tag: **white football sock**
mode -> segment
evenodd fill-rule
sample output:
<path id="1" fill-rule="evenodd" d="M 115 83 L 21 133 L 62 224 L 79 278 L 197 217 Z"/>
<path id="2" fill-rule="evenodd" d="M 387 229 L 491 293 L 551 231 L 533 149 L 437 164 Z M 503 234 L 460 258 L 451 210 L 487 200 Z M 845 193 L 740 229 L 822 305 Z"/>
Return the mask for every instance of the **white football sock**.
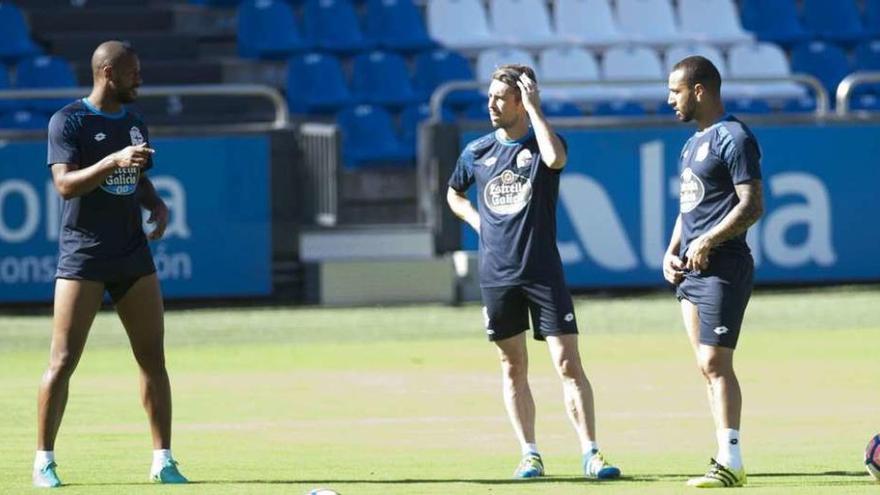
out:
<path id="1" fill-rule="evenodd" d="M 720 464 L 732 469 L 741 469 L 743 464 L 742 462 L 739 431 L 732 429 L 722 429 L 717 431 L 718 453 L 716 459 Z"/>
<path id="2" fill-rule="evenodd" d="M 595 452 L 598 452 L 599 450 L 598 442 L 592 441 L 588 441 L 583 447 L 583 455 L 591 455 Z"/>
<path id="3" fill-rule="evenodd" d="M 524 455 L 533 454 L 535 454 L 540 455 L 536 443 L 526 443 L 521 446 L 523 456 Z"/>
<path id="4" fill-rule="evenodd" d="M 54 451 L 43 451 L 37 450 L 36 453 L 34 463 L 34 469 L 37 470 L 41 469 L 51 462 L 55 461 Z"/>
<path id="5" fill-rule="evenodd" d="M 151 473 L 155 474 L 160 471 L 166 462 L 173 459 L 170 449 L 160 449 L 156 450 L 153 450 L 153 460 L 151 469 Z"/>

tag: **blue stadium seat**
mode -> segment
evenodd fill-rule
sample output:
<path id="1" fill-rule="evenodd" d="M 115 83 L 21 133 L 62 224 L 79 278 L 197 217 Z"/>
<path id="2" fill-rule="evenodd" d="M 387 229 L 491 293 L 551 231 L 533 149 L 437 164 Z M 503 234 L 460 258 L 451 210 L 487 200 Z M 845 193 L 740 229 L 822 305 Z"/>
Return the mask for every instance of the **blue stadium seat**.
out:
<path id="1" fill-rule="evenodd" d="M 383 108 L 372 105 L 359 105 L 343 109 L 336 118 L 342 132 L 343 146 L 343 159 L 347 168 L 360 168 L 374 166 L 411 166 L 414 158 L 397 137 L 390 115 Z"/>
<path id="2" fill-rule="evenodd" d="M 281 0 L 243 0 L 238 10 L 238 52 L 241 57 L 248 58 L 271 59 L 286 59 L 295 53 L 306 49 L 306 44 L 301 36 L 291 6 Z"/>
<path id="3" fill-rule="evenodd" d="M 646 113 L 645 108 L 640 104 L 634 101 L 618 100 L 599 102 L 593 109 L 592 114 L 598 116 L 640 116 Z"/>
<path id="4" fill-rule="evenodd" d="M 415 63 L 414 86 L 420 98 L 427 101 L 436 88 L 443 83 L 454 80 L 475 81 L 475 76 L 467 60 L 456 52 L 441 48 L 418 54 Z M 446 103 L 456 108 L 461 108 L 484 99 L 482 95 L 475 90 L 464 90 L 451 93 L 446 99 Z"/>
<path id="5" fill-rule="evenodd" d="M 415 52 L 433 47 L 435 43 L 429 38 L 421 13 L 411 0 L 368 0 L 366 16 L 365 34 L 378 47 L 404 52 Z"/>
<path id="6" fill-rule="evenodd" d="M 304 9 L 304 28 L 305 38 L 313 48 L 341 54 L 352 54 L 371 48 L 372 44 L 365 38 L 358 23 L 358 19 L 353 6 L 349 0 L 307 0 Z"/>
<path id="7" fill-rule="evenodd" d="M 481 103 L 477 102 L 466 107 L 462 113 L 462 118 L 488 122 L 490 117 L 486 101 Z"/>
<path id="8" fill-rule="evenodd" d="M 427 103 L 418 103 L 406 107 L 401 114 L 400 123 L 401 133 L 400 133 L 402 145 L 409 155 L 415 157 L 416 153 L 418 130 L 418 125 L 423 121 L 431 116 L 430 105 Z M 455 114 L 449 109 L 444 107 L 441 112 L 441 120 L 445 122 L 451 122 L 455 120 Z"/>
<path id="9" fill-rule="evenodd" d="M 29 130 L 46 129 L 49 121 L 49 116 L 41 112 L 33 112 L 26 110 L 17 110 L 5 113 L 0 113 L 0 129 L 8 129 Z"/>
<path id="10" fill-rule="evenodd" d="M 744 98 L 737 98 L 724 101 L 726 111 L 735 114 L 767 114 L 773 112 L 770 106 L 766 101 Z"/>
<path id="11" fill-rule="evenodd" d="M 548 117 L 580 117 L 584 115 L 578 106 L 571 102 L 556 100 L 542 101 L 542 107 L 544 114 Z"/>
<path id="12" fill-rule="evenodd" d="M 855 50 L 855 71 L 880 71 L 880 40 L 876 40 L 860 43 Z M 853 99 L 866 95 L 880 96 L 880 83 L 869 83 L 856 86 L 853 90 Z"/>
<path id="13" fill-rule="evenodd" d="M 358 55 L 354 60 L 352 81 L 351 86 L 358 102 L 399 108 L 419 100 L 411 84 L 405 61 L 397 54 L 379 51 Z"/>
<path id="14" fill-rule="evenodd" d="M 858 8 L 854 0 L 804 0 L 803 9 L 804 26 L 813 31 L 818 38 L 833 42 L 850 43 L 855 43 L 867 37 L 860 18 Z"/>
<path id="15" fill-rule="evenodd" d="M 0 2 L 0 63 L 13 64 L 24 58 L 40 54 L 40 49 L 31 41 L 29 30 L 19 9 L 11 2 Z"/>
<path id="16" fill-rule="evenodd" d="M 204 5 L 212 7 L 234 7 L 239 5 L 243 0 L 189 0 L 189 4 L 200 5 Z"/>
<path id="17" fill-rule="evenodd" d="M 876 37 L 880 36 L 880 0 L 864 0 L 865 6 L 864 18 L 865 24 L 865 28 L 869 36 L 877 38 Z"/>
<path id="18" fill-rule="evenodd" d="M 66 60 L 53 56 L 37 56 L 22 61 L 17 65 L 16 76 L 16 87 L 20 89 L 38 89 L 76 87 L 77 83 L 72 67 Z M 56 98 L 54 99 L 41 99 L 27 100 L 23 102 L 25 108 L 41 112 L 53 113 L 70 102 L 73 98 Z"/>
<path id="19" fill-rule="evenodd" d="M 0 65 L 0 91 L 10 89 L 11 86 L 8 72 L 4 66 Z M 0 99 L 0 114 L 6 111 L 8 111 L 14 108 L 16 100 L 4 99 Z"/>
<path id="20" fill-rule="evenodd" d="M 744 28 L 755 33 L 760 40 L 789 45 L 812 39 L 812 35 L 801 24 L 795 0 L 741 0 L 741 20 Z"/>
<path id="21" fill-rule="evenodd" d="M 837 87 L 841 80 L 851 72 L 850 65 L 846 55 L 841 48 L 836 45 L 820 41 L 815 41 L 796 46 L 793 50 L 791 55 L 792 71 L 811 74 L 820 80 L 828 92 L 833 104 Z"/>
<path id="22" fill-rule="evenodd" d="M 351 104 L 353 99 L 343 74 L 339 60 L 335 56 L 316 53 L 311 53 L 291 58 L 288 63 L 287 82 L 287 96 L 290 112 L 304 114 L 334 113 L 340 109 Z"/>

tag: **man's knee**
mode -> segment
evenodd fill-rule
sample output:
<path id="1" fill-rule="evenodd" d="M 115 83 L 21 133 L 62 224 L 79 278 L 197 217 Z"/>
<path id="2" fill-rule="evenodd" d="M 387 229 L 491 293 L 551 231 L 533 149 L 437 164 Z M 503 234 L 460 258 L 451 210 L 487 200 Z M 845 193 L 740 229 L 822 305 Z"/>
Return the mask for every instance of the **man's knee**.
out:
<path id="1" fill-rule="evenodd" d="M 725 352 L 701 352 L 698 359 L 698 365 L 703 375 L 709 380 L 713 380 L 731 375 L 733 373 L 732 356 Z"/>
<path id="2" fill-rule="evenodd" d="M 70 378 L 76 368 L 78 361 L 78 356 L 68 351 L 55 351 L 51 353 L 49 365 L 46 373 L 48 380 L 65 380 Z"/>
<path id="3" fill-rule="evenodd" d="M 506 353 L 501 353 L 500 355 L 502 370 L 505 377 L 513 381 L 523 380 L 527 376 L 528 368 L 528 361 L 526 356 L 522 355 L 513 355 Z"/>
<path id="4" fill-rule="evenodd" d="M 167 374 L 164 352 L 160 350 L 154 351 L 146 351 L 138 353 L 135 357 L 137 362 L 143 373 L 149 376 L 161 376 Z"/>
<path id="5" fill-rule="evenodd" d="M 555 366 L 560 377 L 565 380 L 571 380 L 578 381 L 584 378 L 583 368 L 579 358 L 576 356 L 562 356 L 555 360 Z"/>

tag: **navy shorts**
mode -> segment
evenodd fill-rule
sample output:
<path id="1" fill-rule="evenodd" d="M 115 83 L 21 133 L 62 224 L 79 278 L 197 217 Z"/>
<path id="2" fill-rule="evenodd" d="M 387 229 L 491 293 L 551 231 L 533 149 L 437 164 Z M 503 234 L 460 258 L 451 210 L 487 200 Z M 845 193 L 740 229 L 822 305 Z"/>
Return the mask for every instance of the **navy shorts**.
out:
<path id="1" fill-rule="evenodd" d="M 698 308 L 700 327 L 699 340 L 701 344 L 735 349 L 737 344 L 744 315 L 752 291 L 754 266 L 750 255 L 723 255 L 717 254 L 709 257 L 709 267 L 706 271 L 686 273 L 684 278 L 677 288 L 676 295 L 679 300 L 686 299 Z"/>
<path id="2" fill-rule="evenodd" d="M 156 272 L 155 264 L 148 247 L 144 246 L 131 255 L 116 259 L 100 259 L 94 258 L 82 259 L 83 257 L 75 255 L 60 257 L 56 278 L 102 282 L 113 303 L 118 303 L 139 279 Z"/>
<path id="3" fill-rule="evenodd" d="M 523 285 L 500 287 L 481 287 L 484 306 L 483 310 L 487 335 L 490 341 L 498 341 L 512 337 L 529 329 L 529 315 L 531 314 L 535 340 L 545 340 L 546 336 L 578 334 L 577 323 L 570 294 L 564 283 L 553 284 L 529 283 Z"/>

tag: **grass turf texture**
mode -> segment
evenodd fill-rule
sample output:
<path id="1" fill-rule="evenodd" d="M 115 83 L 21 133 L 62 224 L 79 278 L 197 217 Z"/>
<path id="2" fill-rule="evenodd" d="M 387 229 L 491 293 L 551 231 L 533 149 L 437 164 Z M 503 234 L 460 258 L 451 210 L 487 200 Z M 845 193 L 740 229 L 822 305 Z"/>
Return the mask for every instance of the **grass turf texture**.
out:
<path id="1" fill-rule="evenodd" d="M 231 309 L 168 311 L 166 341 L 175 402 L 174 451 L 194 485 L 158 488 L 147 483 L 151 449 L 146 418 L 138 402 L 136 368 L 116 315 L 104 310 L 96 320 L 83 358 L 72 382 L 70 400 L 56 449 L 65 493 L 128 494 L 165 492 L 214 494 L 301 493 L 322 485 L 345 494 L 484 494 L 683 493 L 685 478 L 702 473 L 716 447 L 704 391 L 671 294 L 626 298 L 580 298 L 575 302 L 582 331 L 581 347 L 596 396 L 600 442 L 610 459 L 624 469 L 623 481 L 595 483 L 580 477 L 580 452 L 562 406 L 560 386 L 543 344 L 531 342 L 531 381 L 538 408 L 538 438 L 549 476 L 539 481 L 510 480 L 519 451 L 500 401 L 498 357 L 483 336 L 478 305 L 345 309 Z M 750 482 L 744 490 L 760 493 L 879 493 L 861 464 L 864 445 L 880 427 L 877 399 L 877 366 L 880 347 L 880 288 L 848 288 L 756 293 L 747 314 L 736 362 L 744 394 L 743 449 Z M 49 316 L 0 316 L 0 493 L 28 493 L 35 435 L 35 393 L 48 354 Z"/>

